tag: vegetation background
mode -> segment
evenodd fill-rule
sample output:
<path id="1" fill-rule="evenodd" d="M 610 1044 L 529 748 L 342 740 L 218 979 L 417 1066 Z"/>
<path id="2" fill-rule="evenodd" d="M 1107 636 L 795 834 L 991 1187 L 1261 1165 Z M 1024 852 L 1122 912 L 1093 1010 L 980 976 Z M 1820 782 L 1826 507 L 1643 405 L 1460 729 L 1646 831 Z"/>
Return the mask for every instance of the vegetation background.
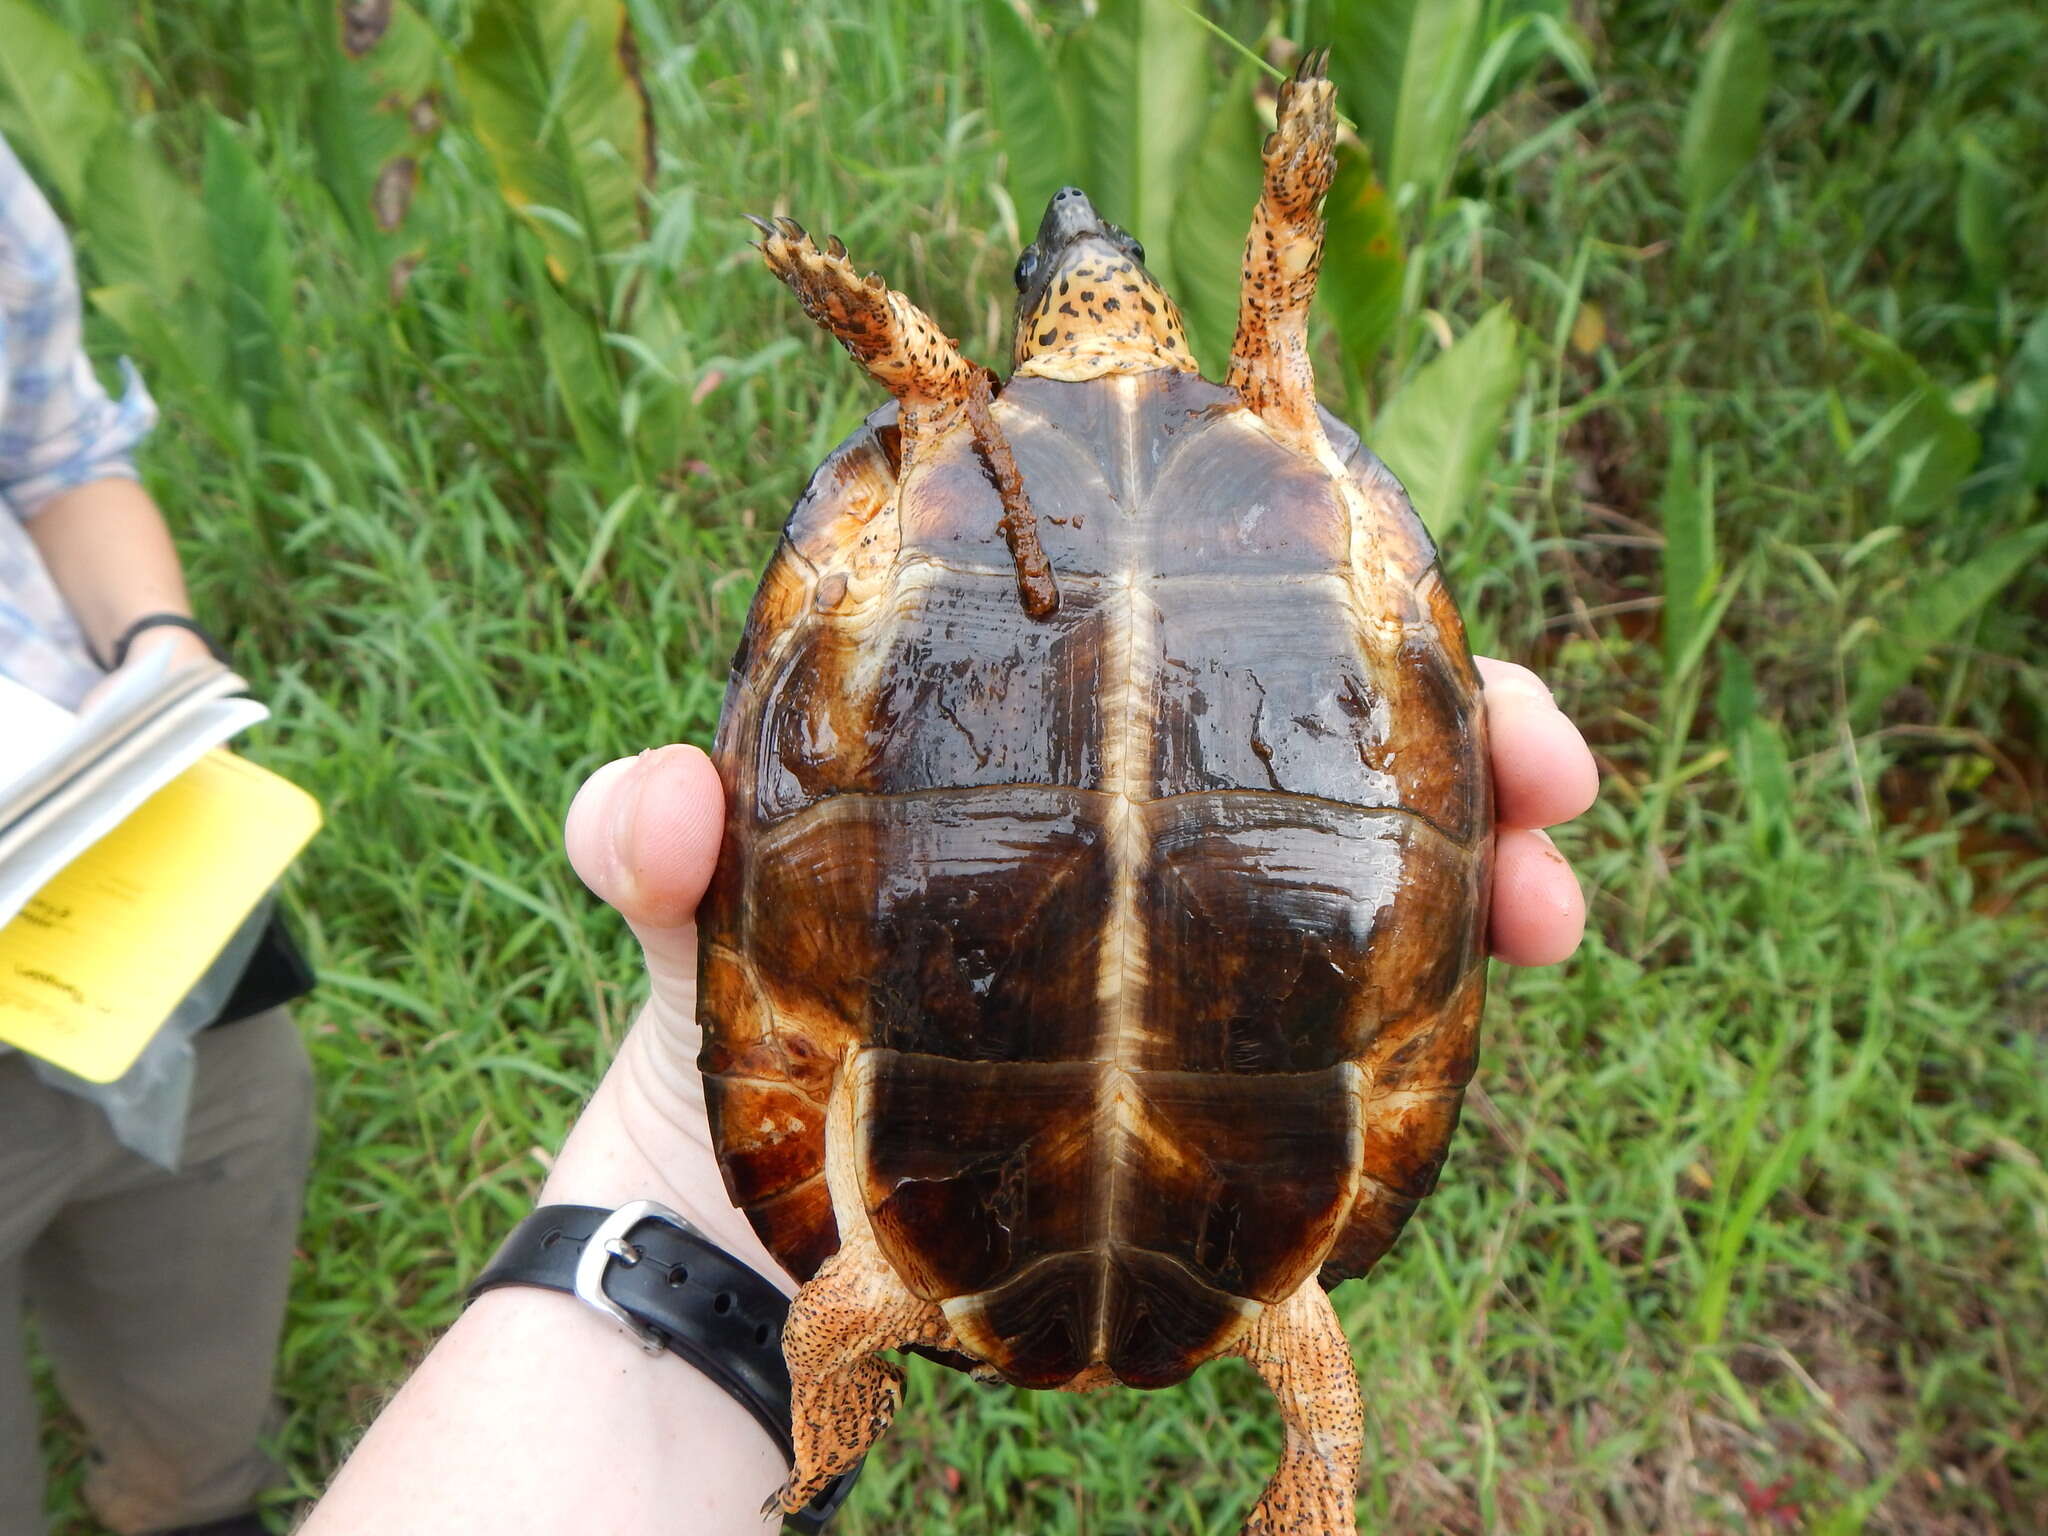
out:
<path id="1" fill-rule="evenodd" d="M 316 1491 L 518 1213 L 635 1005 L 630 941 L 579 888 L 558 850 L 560 814 L 591 767 L 647 744 L 709 737 L 737 624 L 785 506 L 875 393 L 757 265 L 740 213 L 789 212 L 839 235 L 989 360 L 1004 355 L 1009 268 L 1046 190 L 1074 178 L 1145 241 L 1219 363 L 1273 71 L 1324 42 L 1352 118 L 1318 323 L 1324 391 L 1405 478 L 1440 539 L 1479 646 L 1545 672 L 1603 758 L 1603 803 L 1562 838 L 1592 892 L 1592 934 L 1569 966 L 1499 977 L 1480 1080 L 1441 1190 L 1376 1275 L 1339 1295 L 1369 1392 L 1366 1528 L 1393 1531 L 2048 1531 L 2048 965 L 2044 965 L 2048 487 L 2048 11 L 1994 0 L 1405 0 L 713 3 L 709 0 L 0 0 L 0 123 L 76 228 L 101 356 L 132 355 L 166 407 L 147 475 L 181 535 L 202 611 L 225 630 L 278 721 L 250 750 L 319 794 L 331 820 L 294 882 L 325 984 L 302 1010 L 323 1080 L 323 1138 L 283 1366 L 294 1495 Z M 924 1365 L 844 1524 L 859 1532 L 1231 1532 L 1278 1449 L 1276 1414 L 1234 1363 L 1168 1393 L 1080 1399 L 983 1389 Z M 76 1445 L 59 1441 L 61 1512 L 78 1527 Z"/>

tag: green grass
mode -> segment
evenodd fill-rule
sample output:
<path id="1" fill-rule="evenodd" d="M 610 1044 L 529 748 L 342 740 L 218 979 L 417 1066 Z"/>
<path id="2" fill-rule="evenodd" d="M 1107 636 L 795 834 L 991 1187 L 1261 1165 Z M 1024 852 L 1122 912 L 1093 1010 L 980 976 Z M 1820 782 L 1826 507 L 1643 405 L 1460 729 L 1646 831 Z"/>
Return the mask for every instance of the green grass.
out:
<path id="1" fill-rule="evenodd" d="M 1376 1274 L 1338 1294 L 1368 1391 L 1366 1528 L 1398 1531 L 2048 1530 L 2048 973 L 2042 966 L 2048 588 L 2032 558 L 1994 600 L 1965 606 L 1940 582 L 2048 513 L 2019 468 L 2048 421 L 2048 362 L 2022 346 L 2043 311 L 2048 115 L 2034 79 L 2048 23 L 1989 0 L 1809 0 L 1764 8 L 1771 69 L 1759 159 L 1689 219 L 1680 148 L 1715 6 L 1611 6 L 1587 43 L 1597 97 L 1548 64 L 1491 98 L 1435 202 L 1409 214 L 1408 294 L 1390 362 L 1345 368 L 1324 338 L 1329 399 L 1376 403 L 1498 302 L 1521 324 L 1522 372 L 1495 458 L 1445 553 L 1478 641 L 1545 671 L 1604 759 L 1603 803 L 1561 838 L 1592 893 L 1593 933 L 1568 967 L 1498 975 L 1479 1084 L 1438 1193 Z M 602 267 L 610 309 L 544 335 L 556 290 L 461 114 L 423 150 L 413 209 L 394 235 L 336 199 L 325 10 L 47 0 L 131 111 L 154 111 L 160 151 L 197 188 L 210 106 L 238 125 L 287 265 L 290 300 L 241 374 L 239 425 L 161 343 L 101 326 L 156 381 L 168 414 L 146 468 L 182 539 L 202 611 L 225 627 L 278 720 L 250 749 L 321 796 L 330 822 L 292 882 L 326 980 L 301 1011 L 321 1075 L 323 1136 L 283 1366 L 294 1496 L 316 1491 L 519 1211 L 635 1005 L 634 951 L 559 855 L 559 817 L 592 766 L 650 743 L 708 737 L 754 574 L 806 473 L 874 395 L 757 266 L 738 214 L 787 210 L 841 236 L 985 358 L 1001 357 L 1015 231 L 971 7 L 885 6 L 632 8 L 660 152 L 645 240 Z M 849 1532 L 1232 1532 L 1278 1449 L 1277 1415 L 1247 1371 L 1218 1365 L 1172 1392 L 1071 1398 L 988 1389 L 916 1364 L 910 1407 L 877 1453 L 845 1524 Z M 1927 377 L 1868 360 L 1846 325 L 1891 338 Z M 650 293 L 673 311 L 662 352 L 589 337 L 650 335 Z M 1245 0 L 1212 13 L 1254 43 L 1270 15 Z M 463 35 L 462 5 L 425 8 L 441 36 Z M 1943 469 L 1955 420 L 1982 452 Z M 1270 13 L 1297 36 L 1321 13 L 1310 3 Z M 119 253 L 86 233 L 88 273 Z"/>

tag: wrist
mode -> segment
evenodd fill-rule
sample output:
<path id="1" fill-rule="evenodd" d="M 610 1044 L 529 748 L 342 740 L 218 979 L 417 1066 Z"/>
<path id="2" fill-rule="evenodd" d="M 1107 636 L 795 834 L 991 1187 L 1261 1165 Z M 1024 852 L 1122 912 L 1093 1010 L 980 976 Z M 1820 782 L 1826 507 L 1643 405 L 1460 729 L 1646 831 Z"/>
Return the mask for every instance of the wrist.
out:
<path id="1" fill-rule="evenodd" d="M 540 1203 L 589 1205 L 608 1209 L 646 1198 L 673 1208 L 708 1238 L 789 1295 L 796 1283 L 768 1252 L 743 1214 L 732 1206 L 713 1154 L 695 1062 L 680 1064 L 650 1005 L 641 1015 L 558 1154 L 540 1193 Z"/>

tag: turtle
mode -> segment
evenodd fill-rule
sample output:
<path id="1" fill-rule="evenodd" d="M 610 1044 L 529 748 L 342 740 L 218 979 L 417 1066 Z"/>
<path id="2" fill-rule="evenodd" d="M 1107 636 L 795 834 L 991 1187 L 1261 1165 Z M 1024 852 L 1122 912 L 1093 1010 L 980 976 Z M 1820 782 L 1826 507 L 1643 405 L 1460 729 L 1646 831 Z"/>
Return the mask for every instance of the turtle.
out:
<path id="1" fill-rule="evenodd" d="M 1028 1389 L 1166 1388 L 1217 1356 L 1244 1358 L 1276 1394 L 1285 1425 L 1283 1457 L 1244 1530 L 1265 1533 L 1351 1532 L 1363 1426 L 1359 1379 L 1328 1288 L 1371 1269 L 1436 1181 L 1476 1061 L 1494 814 L 1479 682 L 1431 541 L 1396 477 L 1316 400 L 1308 328 L 1336 152 L 1327 53 L 1311 53 L 1281 88 L 1244 258 L 1239 321 L 1225 380 L 1201 377 L 1179 312 L 1133 239 L 1072 186 L 1055 193 L 1016 267 L 1016 328 L 1008 380 L 969 360 L 929 315 L 790 219 L 755 220 L 766 265 L 892 397 L 830 453 L 795 503 L 753 602 L 733 664 L 713 753 L 727 793 L 727 835 L 700 919 L 700 1058 L 715 1149 L 731 1198 L 799 1284 L 782 1334 L 793 1394 L 794 1467 L 764 1512 L 796 1510 L 862 1457 L 899 1408 L 902 1374 L 880 1352 L 907 1349 Z"/>

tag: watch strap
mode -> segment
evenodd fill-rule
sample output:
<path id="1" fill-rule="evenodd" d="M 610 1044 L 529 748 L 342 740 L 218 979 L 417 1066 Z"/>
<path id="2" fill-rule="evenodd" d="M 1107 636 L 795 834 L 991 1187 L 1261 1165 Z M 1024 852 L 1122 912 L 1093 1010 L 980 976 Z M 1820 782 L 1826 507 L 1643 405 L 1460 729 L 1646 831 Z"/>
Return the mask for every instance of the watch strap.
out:
<path id="1" fill-rule="evenodd" d="M 790 1382 L 780 1345 L 790 1303 L 774 1285 L 696 1231 L 682 1217 L 654 1202 L 642 1201 L 612 1211 L 590 1206 L 555 1205 L 538 1208 L 515 1228 L 469 1289 L 469 1299 L 506 1285 L 531 1285 L 575 1295 L 625 1326 L 651 1352 L 667 1351 L 683 1358 L 745 1407 L 788 1457 L 792 1457 Z M 839 1477 L 786 1523 L 797 1531 L 818 1531 L 842 1503 L 858 1475 L 858 1466 Z"/>

